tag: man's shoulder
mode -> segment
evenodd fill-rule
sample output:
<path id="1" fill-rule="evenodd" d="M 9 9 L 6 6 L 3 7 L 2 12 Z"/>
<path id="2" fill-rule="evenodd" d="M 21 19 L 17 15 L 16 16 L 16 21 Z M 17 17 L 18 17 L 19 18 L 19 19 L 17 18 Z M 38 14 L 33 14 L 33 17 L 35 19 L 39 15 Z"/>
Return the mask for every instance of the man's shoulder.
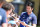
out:
<path id="1" fill-rule="evenodd" d="M 32 15 L 33 17 L 37 17 L 33 12 Z"/>
<path id="2" fill-rule="evenodd" d="M 26 12 L 22 12 L 21 14 L 28 13 Z"/>
<path id="3" fill-rule="evenodd" d="M 0 12 L 7 12 L 2 8 L 0 8 Z"/>

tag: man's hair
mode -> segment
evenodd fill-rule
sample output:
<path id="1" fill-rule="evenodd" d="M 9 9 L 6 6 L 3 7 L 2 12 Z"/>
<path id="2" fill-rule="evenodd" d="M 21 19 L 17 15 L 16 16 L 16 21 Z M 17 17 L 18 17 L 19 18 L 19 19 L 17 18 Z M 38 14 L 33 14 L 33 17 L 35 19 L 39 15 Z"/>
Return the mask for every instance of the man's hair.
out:
<path id="1" fill-rule="evenodd" d="M 11 9 L 13 9 L 13 5 L 10 3 L 5 3 L 2 7 L 3 9 L 7 11 Z"/>
<path id="2" fill-rule="evenodd" d="M 0 0 L 0 3 L 6 2 L 6 0 Z"/>
<path id="3" fill-rule="evenodd" d="M 29 2 L 25 4 L 27 5 L 25 6 L 31 6 L 31 8 L 34 8 L 34 2 Z"/>

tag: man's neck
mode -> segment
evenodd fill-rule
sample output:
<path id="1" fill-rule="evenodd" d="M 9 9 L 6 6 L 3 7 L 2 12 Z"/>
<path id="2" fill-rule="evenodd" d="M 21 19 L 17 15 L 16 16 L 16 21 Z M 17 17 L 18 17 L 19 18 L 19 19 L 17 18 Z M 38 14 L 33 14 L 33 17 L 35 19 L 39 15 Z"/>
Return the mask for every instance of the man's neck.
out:
<path id="1" fill-rule="evenodd" d="M 28 16 L 29 15 L 33 12 L 28 12 Z"/>
<path id="2" fill-rule="evenodd" d="M 0 7 L 1 9 L 1 5 Z"/>
<path id="3" fill-rule="evenodd" d="M 8 18 L 8 13 L 6 11 L 6 15 Z"/>

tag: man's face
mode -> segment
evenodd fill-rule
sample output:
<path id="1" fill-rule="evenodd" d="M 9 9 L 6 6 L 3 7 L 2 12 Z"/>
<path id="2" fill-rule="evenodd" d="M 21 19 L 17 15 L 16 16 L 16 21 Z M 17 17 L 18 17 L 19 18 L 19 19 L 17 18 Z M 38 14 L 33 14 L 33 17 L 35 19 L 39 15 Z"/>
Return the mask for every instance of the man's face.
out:
<path id="1" fill-rule="evenodd" d="M 26 6 L 26 12 L 32 12 L 33 8 L 30 7 L 32 6 Z"/>
<path id="2" fill-rule="evenodd" d="M 8 10 L 8 14 L 10 14 L 12 12 L 12 8 L 11 10 Z"/>

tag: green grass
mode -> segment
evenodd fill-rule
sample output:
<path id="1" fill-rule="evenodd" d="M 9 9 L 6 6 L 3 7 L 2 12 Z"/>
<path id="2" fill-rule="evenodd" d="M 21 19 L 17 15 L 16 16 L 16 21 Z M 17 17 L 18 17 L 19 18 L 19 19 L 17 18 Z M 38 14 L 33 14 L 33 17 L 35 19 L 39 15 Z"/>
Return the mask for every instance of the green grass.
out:
<path id="1" fill-rule="evenodd" d="M 36 26 L 39 27 L 40 27 L 40 26 Z"/>

